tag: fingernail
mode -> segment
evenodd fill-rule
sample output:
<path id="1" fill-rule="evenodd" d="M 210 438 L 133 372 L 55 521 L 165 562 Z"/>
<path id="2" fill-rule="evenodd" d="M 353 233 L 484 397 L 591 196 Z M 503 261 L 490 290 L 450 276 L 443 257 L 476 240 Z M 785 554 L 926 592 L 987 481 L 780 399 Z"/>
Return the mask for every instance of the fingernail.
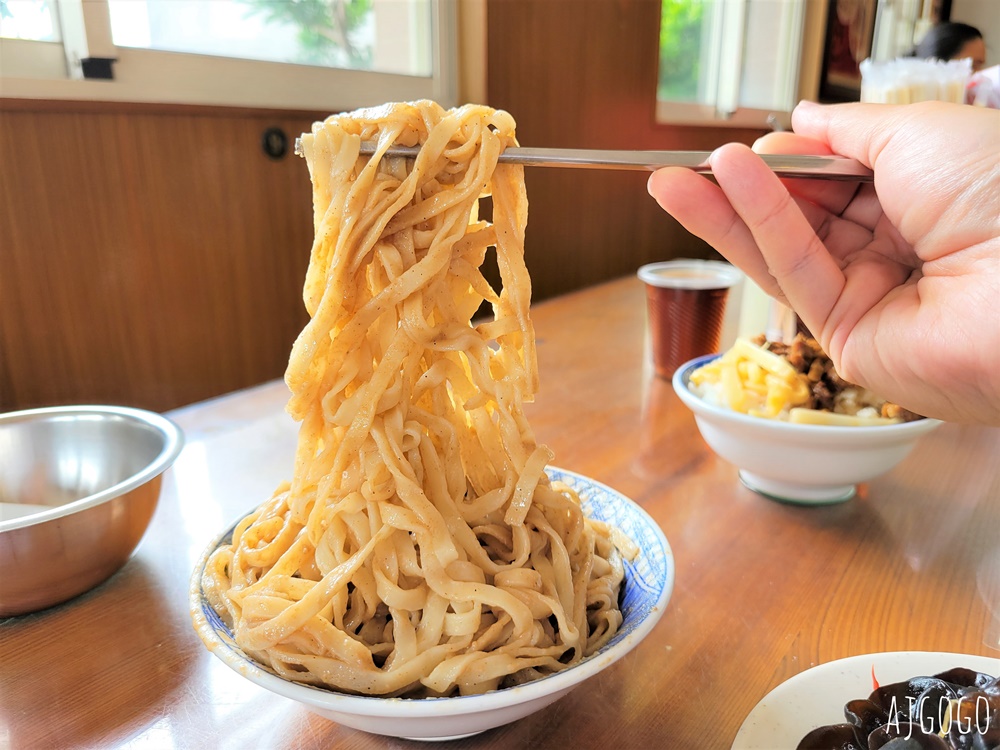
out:
<path id="1" fill-rule="evenodd" d="M 654 181 L 658 181 L 657 175 L 657 171 L 652 172 L 647 180 L 647 191 L 649 195 L 655 198 L 656 197 L 654 191 L 655 190 Z"/>

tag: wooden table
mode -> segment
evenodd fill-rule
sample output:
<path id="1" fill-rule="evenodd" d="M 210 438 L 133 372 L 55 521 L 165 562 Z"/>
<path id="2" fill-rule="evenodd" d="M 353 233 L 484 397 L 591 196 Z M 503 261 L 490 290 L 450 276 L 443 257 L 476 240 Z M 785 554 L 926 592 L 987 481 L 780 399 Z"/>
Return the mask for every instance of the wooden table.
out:
<path id="1" fill-rule="evenodd" d="M 547 709 L 514 724 L 442 747 L 457 748 L 728 748 L 748 712 L 772 687 L 816 664 L 856 654 L 901 650 L 949 651 L 1000 657 L 1000 430 L 947 424 L 924 439 L 902 465 L 862 488 L 858 497 L 841 505 L 811 508 L 779 504 L 743 488 L 734 467 L 717 458 L 701 440 L 692 417 L 667 384 L 650 376 L 644 344 L 644 300 L 638 281 L 627 278 L 541 304 L 534 308 L 542 386 L 529 414 L 539 439 L 556 451 L 556 462 L 613 486 L 641 504 L 663 528 L 676 557 L 676 585 L 664 617 L 648 638 L 628 656 Z M 204 650 L 189 624 L 187 592 L 191 568 L 212 537 L 267 496 L 291 471 L 296 428 L 283 411 L 287 391 L 276 382 L 175 411 L 170 416 L 186 430 L 188 445 L 165 479 L 161 503 L 144 540 L 127 566 L 96 590 L 50 610 L 0 622 L 0 748 L 400 748 L 424 746 L 368 735 L 338 726 L 245 681 Z"/>

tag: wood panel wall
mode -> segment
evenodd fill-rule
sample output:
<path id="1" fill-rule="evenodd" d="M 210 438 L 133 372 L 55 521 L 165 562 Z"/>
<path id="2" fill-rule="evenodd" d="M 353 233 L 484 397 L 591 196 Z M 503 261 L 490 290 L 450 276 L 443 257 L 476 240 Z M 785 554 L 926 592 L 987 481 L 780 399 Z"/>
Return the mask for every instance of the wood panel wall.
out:
<path id="1" fill-rule="evenodd" d="M 312 117 L 237 112 L 0 100 L 0 410 L 64 403 L 112 403 L 164 410 L 281 376 L 294 338 L 306 320 L 300 292 L 312 240 L 311 192 L 305 162 L 292 155 L 276 161 L 263 154 L 260 141 L 265 128 L 278 125 L 293 138 L 308 128 Z"/>
<path id="2" fill-rule="evenodd" d="M 292 155 L 275 162 L 261 152 L 263 129 L 279 125 L 292 139 L 325 113 L 290 113 L 83 102 L 12 101 L 0 98 L 0 411 L 63 403 L 115 403 L 165 410 L 281 376 L 294 338 L 306 320 L 300 296 L 312 235 L 310 187 L 305 163 Z M 761 132 L 720 128 L 666 127 L 654 123 L 659 0 L 486 0 L 486 103 L 513 113 L 522 144 L 534 146 L 708 150 L 728 140 L 753 141 Z M 535 301 L 633 272 L 644 262 L 681 256 L 710 257 L 713 252 L 665 215 L 645 193 L 645 174 L 534 168 L 526 176 L 530 203 L 527 248 Z"/>
<path id="3" fill-rule="evenodd" d="M 488 0 L 487 11 L 489 105 L 508 110 L 516 119 L 520 144 L 537 147 L 710 150 L 732 139 L 751 143 L 764 131 L 714 127 L 682 127 L 658 125 L 654 122 L 658 50 L 660 0 Z M 679 257 L 715 257 L 711 248 L 689 234 L 647 197 L 645 173 L 532 168 L 525 174 L 530 206 L 525 249 L 536 300 L 635 272 L 643 263 Z"/>

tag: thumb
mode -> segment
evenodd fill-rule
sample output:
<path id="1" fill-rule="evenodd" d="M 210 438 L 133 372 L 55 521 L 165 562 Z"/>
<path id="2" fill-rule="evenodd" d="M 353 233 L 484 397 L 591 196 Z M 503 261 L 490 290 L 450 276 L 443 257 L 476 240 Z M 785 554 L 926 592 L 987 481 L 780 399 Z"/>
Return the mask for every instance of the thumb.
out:
<path id="1" fill-rule="evenodd" d="M 1000 114 L 963 105 L 933 101 L 902 105 L 856 103 L 824 105 L 803 101 L 793 110 L 792 123 L 794 132 L 827 143 L 834 153 L 853 158 L 874 169 L 880 157 L 898 160 L 897 167 L 913 166 L 914 156 L 928 149 L 942 149 L 947 152 L 959 153 L 963 150 L 994 146 Z M 987 144 L 982 142 L 991 137 L 993 141 Z"/>
<path id="2" fill-rule="evenodd" d="M 826 143 L 834 153 L 855 159 L 872 169 L 878 156 L 885 146 L 900 118 L 900 106 L 895 105 L 854 103 L 833 105 L 824 105 L 803 101 L 793 111 L 792 126 L 795 133 Z"/>
<path id="3" fill-rule="evenodd" d="M 958 232 L 964 245 L 995 232 L 996 220 L 997 153 L 1000 142 L 1000 111 L 944 102 L 928 101 L 902 105 L 856 103 L 828 105 L 801 102 L 793 112 L 792 123 L 795 133 L 825 143 L 835 153 L 857 160 L 875 171 L 875 190 L 885 214 L 909 244 L 927 244 L 930 239 L 940 239 L 953 248 Z M 974 227 L 978 233 L 969 237 L 969 227 Z"/>

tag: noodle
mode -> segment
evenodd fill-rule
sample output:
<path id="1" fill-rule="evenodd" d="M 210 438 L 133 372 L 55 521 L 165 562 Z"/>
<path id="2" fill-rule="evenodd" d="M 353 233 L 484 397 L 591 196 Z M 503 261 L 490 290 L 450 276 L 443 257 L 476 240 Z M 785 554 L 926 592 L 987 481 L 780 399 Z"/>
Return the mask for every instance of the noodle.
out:
<path id="1" fill-rule="evenodd" d="M 430 101 L 333 115 L 300 139 L 313 184 L 315 237 L 304 287 L 304 300 L 310 319 L 293 346 L 286 374 L 290 414 L 301 423 L 292 480 L 236 526 L 231 541 L 211 554 L 202 583 L 206 594 L 244 651 L 285 678 L 357 694 L 427 696 L 480 693 L 557 672 L 595 652 L 614 635 L 622 621 L 618 603 L 624 568 L 608 527 L 585 519 L 575 492 L 544 474 L 551 451 L 536 443 L 522 408 L 538 387 L 533 333 L 528 313 L 530 285 L 522 254 L 527 211 L 522 167 L 496 163 L 503 148 L 516 143 L 511 115 L 476 105 L 447 111 Z M 503 286 L 497 295 L 479 270 L 489 247 L 495 248 Z M 391 144 L 422 145 L 417 159 L 381 156 Z M 493 223 L 478 218 L 479 199 L 492 194 Z M 493 307 L 493 318 L 474 325 L 471 320 L 485 299 Z M 377 142 L 373 158 L 358 155 L 361 141 Z"/>

